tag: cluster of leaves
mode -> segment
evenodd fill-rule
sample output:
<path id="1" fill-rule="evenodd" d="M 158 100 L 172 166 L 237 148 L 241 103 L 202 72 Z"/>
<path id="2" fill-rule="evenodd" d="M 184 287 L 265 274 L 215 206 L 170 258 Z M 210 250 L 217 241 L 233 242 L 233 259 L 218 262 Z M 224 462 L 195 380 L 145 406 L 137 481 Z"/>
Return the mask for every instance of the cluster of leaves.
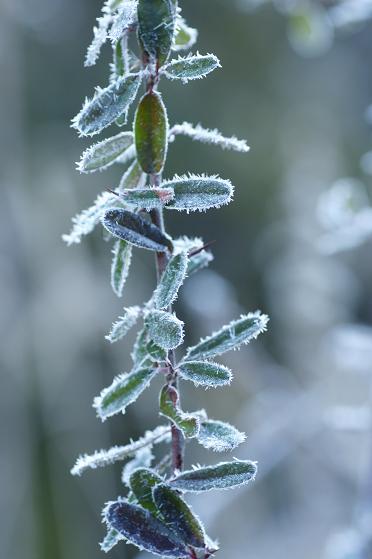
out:
<path id="1" fill-rule="evenodd" d="M 176 0 L 107 0 L 104 5 L 86 60 L 87 65 L 95 64 L 103 43 L 111 39 L 113 46 L 113 61 L 109 86 L 98 89 L 72 121 L 81 136 L 94 136 L 112 124 L 122 127 L 127 121 L 129 108 L 137 96 L 141 83 L 145 83 L 145 92 L 136 107 L 132 131 L 123 131 L 91 146 L 82 155 L 78 168 L 83 174 L 101 171 L 114 164 L 125 167 L 118 186 L 99 195 L 94 204 L 74 218 L 72 232 L 64 237 L 68 244 L 77 243 L 100 223 L 114 240 L 111 280 L 113 290 L 120 297 L 130 270 L 133 246 L 155 252 L 158 266 L 158 283 L 149 301 L 141 306 L 127 307 L 106 337 L 112 343 L 121 340 L 138 321 L 142 321 L 132 354 L 133 366 L 129 373 L 120 374 L 94 400 L 94 407 L 101 421 L 122 412 L 138 398 L 156 376 L 162 375 L 165 382 L 159 396 L 159 415 L 167 421 L 126 445 L 81 456 L 71 471 L 75 475 L 119 461 L 125 461 L 121 479 L 128 495 L 107 504 L 102 512 L 109 532 L 100 547 L 107 552 L 122 539 L 162 557 L 185 558 L 209 558 L 219 547 L 205 533 L 203 526 L 183 498 L 183 493 L 232 488 L 247 483 L 255 477 L 256 465 L 253 461 L 235 461 L 183 471 L 183 443 L 192 438 L 206 448 L 218 452 L 231 451 L 244 441 L 245 435 L 230 424 L 208 418 L 204 410 L 185 412 L 180 406 L 179 379 L 207 388 L 225 386 L 231 384 L 232 374 L 227 367 L 214 361 L 215 357 L 249 342 L 266 329 L 267 317 L 259 312 L 245 314 L 186 350 L 177 361 L 174 350 L 183 344 L 185 324 L 174 314 L 172 307 L 186 278 L 209 264 L 213 258 L 201 239 L 183 237 L 174 240 L 164 231 L 162 210 L 203 211 L 229 203 L 234 192 L 230 181 L 214 176 L 188 174 L 163 180 L 162 175 L 169 143 L 181 134 L 196 140 L 243 152 L 249 149 L 245 142 L 236 138 L 226 138 L 216 130 L 209 130 L 183 122 L 170 128 L 164 103 L 157 87 L 161 77 L 186 83 L 203 77 L 220 66 L 216 55 L 192 55 L 170 59 L 171 52 L 190 49 L 196 40 L 197 32 L 186 24 Z M 171 443 L 171 468 L 168 454 L 156 465 L 152 449 L 158 443 Z M 138 56 L 128 48 L 128 37 L 135 32 L 138 40 Z"/>

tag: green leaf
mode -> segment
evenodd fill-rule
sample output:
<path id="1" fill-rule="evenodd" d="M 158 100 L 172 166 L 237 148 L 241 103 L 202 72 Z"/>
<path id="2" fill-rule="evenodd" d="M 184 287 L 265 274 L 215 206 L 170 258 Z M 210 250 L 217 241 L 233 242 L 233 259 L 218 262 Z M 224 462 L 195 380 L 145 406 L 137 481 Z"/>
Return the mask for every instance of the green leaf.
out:
<path id="1" fill-rule="evenodd" d="M 184 361 L 193 360 L 208 359 L 234 349 L 239 348 L 242 344 L 246 344 L 266 330 L 268 317 L 258 312 L 243 315 L 237 320 L 223 327 L 222 329 L 201 341 L 195 346 L 188 349 Z"/>
<path id="2" fill-rule="evenodd" d="M 72 126 L 79 131 L 82 136 L 92 136 L 100 132 L 114 122 L 120 116 L 125 112 L 136 96 L 142 77 L 139 73 L 120 78 L 105 89 L 97 89 L 95 96 L 90 100 L 86 101 L 81 111 L 73 120 Z"/>
<path id="3" fill-rule="evenodd" d="M 118 297 L 122 296 L 124 286 L 129 273 L 132 257 L 132 246 L 123 240 L 119 239 L 114 243 L 113 253 L 113 257 L 111 269 L 111 285 L 114 292 Z"/>
<path id="4" fill-rule="evenodd" d="M 205 536 L 204 529 L 199 520 L 194 514 L 191 509 L 181 497 L 172 489 L 164 483 L 160 483 L 155 486 L 153 490 L 153 498 L 156 506 L 159 511 L 161 516 L 164 521 L 177 535 L 184 543 L 186 546 L 190 546 L 194 548 L 205 549 Z"/>
<path id="5" fill-rule="evenodd" d="M 214 420 L 201 420 L 200 425 L 200 430 L 198 436 L 198 441 L 204 448 L 219 452 L 224 452 L 231 451 L 242 443 L 243 443 L 246 437 L 245 434 L 239 431 L 233 426 L 225 422 Z"/>
<path id="6" fill-rule="evenodd" d="M 153 298 L 156 308 L 161 309 L 167 309 L 175 300 L 177 298 L 178 292 L 185 279 L 188 265 L 188 258 L 186 252 L 180 252 L 170 258 L 154 294 Z"/>
<path id="7" fill-rule="evenodd" d="M 124 309 L 124 314 L 113 324 L 110 332 L 105 338 L 112 343 L 118 341 L 124 337 L 127 333 L 136 323 L 141 313 L 141 308 L 137 306 L 133 306 Z"/>
<path id="8" fill-rule="evenodd" d="M 193 438 L 198 436 L 200 426 L 198 417 L 192 414 L 184 413 L 179 406 L 179 396 L 177 390 L 170 386 L 164 386 L 160 394 L 159 404 L 160 408 L 160 414 L 172 421 L 175 426 L 182 431 L 183 435 L 187 438 Z"/>
<path id="9" fill-rule="evenodd" d="M 178 79 L 185 83 L 191 80 L 200 79 L 204 77 L 217 68 L 220 67 L 220 61 L 214 54 L 202 55 L 198 54 L 193 56 L 191 55 L 185 58 L 180 57 L 171 61 L 163 67 L 162 72 L 164 76 L 170 79 Z"/>
<path id="10" fill-rule="evenodd" d="M 123 467 L 121 479 L 124 484 L 129 486 L 129 479 L 133 472 L 139 468 L 150 468 L 151 465 L 154 458 L 152 451 L 152 445 L 150 445 L 141 449 L 135 453 L 134 458 L 131 460 Z"/>
<path id="11" fill-rule="evenodd" d="M 121 239 L 135 246 L 159 252 L 164 252 L 171 251 L 173 246 L 170 238 L 161 232 L 159 228 L 144 219 L 140 216 L 132 212 L 123 209 L 115 208 L 105 212 L 103 219 L 103 225 L 112 235 Z"/>
<path id="12" fill-rule="evenodd" d="M 134 495 L 141 506 L 156 515 L 157 509 L 152 492 L 153 488 L 158 484 L 163 482 L 162 478 L 152 470 L 145 468 L 139 468 L 132 473 L 129 480 L 129 486 Z"/>
<path id="13" fill-rule="evenodd" d="M 187 271 L 187 276 L 190 276 L 200 270 L 207 266 L 213 259 L 213 255 L 207 250 L 203 250 L 204 242 L 199 238 L 195 238 L 191 239 L 185 236 L 179 238 L 174 241 L 174 247 L 176 252 L 181 251 L 186 251 L 189 255 Z M 203 249 L 198 252 L 190 256 L 193 252 L 200 250 L 198 249 Z"/>
<path id="14" fill-rule="evenodd" d="M 143 172 L 136 159 L 134 160 L 127 170 L 123 175 L 121 179 L 118 191 L 120 193 L 127 189 L 136 188 L 143 188 L 146 183 L 146 176 Z"/>
<path id="15" fill-rule="evenodd" d="M 121 190 L 119 197 L 124 204 L 134 206 L 139 209 L 144 209 L 148 211 L 155 208 L 161 208 L 173 198 L 174 194 L 173 189 L 169 188 L 138 188 L 134 189 Z"/>
<path id="16" fill-rule="evenodd" d="M 120 412 L 124 414 L 127 406 L 133 403 L 149 385 L 151 381 L 157 373 L 157 369 L 148 367 L 133 371 L 128 374 L 122 374 L 117 376 L 109 387 L 103 389 L 100 395 L 94 399 L 93 405 L 97 412 L 97 414 L 103 421 L 108 418 Z"/>
<path id="17" fill-rule="evenodd" d="M 104 516 L 109 527 L 114 528 L 131 543 L 140 549 L 164 557 L 168 557 L 176 559 L 190 558 L 190 554 L 188 549 L 170 529 L 162 522 L 156 518 L 148 511 L 136 505 L 122 501 L 112 502 L 108 503 L 104 512 Z"/>
<path id="18" fill-rule="evenodd" d="M 163 442 L 170 442 L 170 427 L 162 425 L 151 431 L 146 431 L 145 435 L 136 441 L 124 446 L 115 446 L 107 450 L 103 450 L 97 451 L 91 455 L 86 454 L 79 457 L 71 471 L 72 475 L 75 475 L 79 476 L 89 469 L 95 469 L 99 467 L 104 467 L 112 464 L 118 461 L 123 461 L 130 457 L 135 456 L 137 452 L 147 447 L 151 448 L 153 444 L 157 444 Z"/>
<path id="19" fill-rule="evenodd" d="M 104 170 L 117 161 L 119 157 L 131 147 L 133 143 L 133 134 L 130 132 L 122 132 L 122 133 L 97 143 L 90 147 L 83 153 L 80 161 L 78 164 L 78 170 L 83 173 L 90 173 L 99 170 Z"/>
<path id="20" fill-rule="evenodd" d="M 182 343 L 184 334 L 183 327 L 184 323 L 177 318 L 174 314 L 159 310 L 152 310 L 147 315 L 145 319 L 145 323 L 148 328 L 148 332 L 149 336 L 157 345 L 166 350 L 170 350 L 176 348 Z"/>
<path id="21" fill-rule="evenodd" d="M 134 122 L 134 136 L 138 162 L 144 172 L 148 174 L 160 173 L 163 169 L 166 157 L 168 142 L 168 121 L 165 107 L 159 94 L 153 91 L 145 94 L 140 101 L 136 111 Z"/>
<path id="22" fill-rule="evenodd" d="M 100 544 L 100 549 L 106 553 L 108 553 L 112 549 L 121 541 L 125 539 L 121 534 L 114 529 L 110 528 L 112 529 L 109 529 L 104 539 Z"/>
<path id="23" fill-rule="evenodd" d="M 203 211 L 212 208 L 217 208 L 231 201 L 233 193 L 233 187 L 229 181 L 213 176 L 186 175 L 184 176 L 176 176 L 172 179 L 164 182 L 162 187 L 173 188 L 175 197 L 171 200 L 165 208 L 170 209 L 192 211 Z"/>
<path id="24" fill-rule="evenodd" d="M 183 18 L 179 17 L 176 22 L 176 31 L 173 42 L 172 49 L 174 51 L 188 50 L 196 43 L 198 35 L 197 29 L 189 27 Z"/>
<path id="25" fill-rule="evenodd" d="M 169 482 L 173 488 L 185 492 L 195 492 L 195 493 L 207 491 L 214 489 L 227 489 L 247 484 L 255 478 L 257 467 L 255 462 L 247 461 L 236 461 L 230 462 L 225 462 L 214 466 L 204 467 L 199 467 L 189 471 L 185 471 L 171 479 Z"/>
<path id="26" fill-rule="evenodd" d="M 138 5 L 138 34 L 139 40 L 150 57 L 160 66 L 167 60 L 171 49 L 175 25 L 175 16 L 174 9 L 170 0 L 139 0 Z"/>
<path id="27" fill-rule="evenodd" d="M 192 382 L 197 386 L 202 385 L 202 386 L 211 387 L 224 386 L 230 384 L 232 379 L 232 374 L 229 368 L 222 365 L 205 361 L 188 361 L 177 366 L 177 369 L 181 377 Z"/>

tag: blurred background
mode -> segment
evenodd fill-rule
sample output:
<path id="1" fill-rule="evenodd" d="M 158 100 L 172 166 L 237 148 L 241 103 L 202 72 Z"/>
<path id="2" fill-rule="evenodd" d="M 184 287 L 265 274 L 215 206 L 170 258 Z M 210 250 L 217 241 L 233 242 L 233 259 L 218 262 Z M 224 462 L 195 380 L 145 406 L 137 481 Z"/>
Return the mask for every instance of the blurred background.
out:
<path id="1" fill-rule="evenodd" d="M 221 558 L 363 559 L 372 557 L 372 458 L 371 399 L 372 330 L 371 189 L 371 126 L 364 116 L 372 97 L 370 0 L 345 0 L 337 16 L 335 2 L 311 3 L 188 0 L 181 6 L 189 24 L 199 29 L 199 52 L 215 52 L 224 66 L 207 79 L 182 86 L 175 82 L 161 84 L 171 123 L 187 120 L 247 139 L 252 151 L 244 156 L 180 138 L 170 147 L 166 176 L 187 171 L 217 173 L 232 180 L 237 189 L 234 203 L 217 211 L 194 215 L 166 214 L 168 230 L 174 235 L 186 234 L 214 241 L 215 260 L 210 268 L 189 279 L 178 302 L 178 315 L 186 321 L 189 344 L 245 311 L 260 309 L 271 316 L 268 332 L 246 348 L 222 359 L 236 372 L 232 388 L 206 392 L 183 386 L 185 409 L 207 408 L 210 416 L 229 421 L 247 433 L 247 441 L 233 455 L 259 461 L 257 482 L 244 489 L 191 498 L 212 537 L 218 537 L 222 545 Z M 69 125 L 86 95 L 92 96 L 94 86 L 107 84 L 110 47 L 106 46 L 98 66 L 84 70 L 83 61 L 102 2 L 98 0 L 0 0 L 0 179 L 2 200 L 0 207 L 1 372 L 1 546 L 4 557 L 38 559 L 103 558 L 98 543 L 106 533 L 99 517 L 103 503 L 121 493 L 120 464 L 75 478 L 68 473 L 79 453 L 124 443 L 157 424 L 156 382 L 126 414 L 101 425 L 91 406 L 92 400 L 115 374 L 128 369 L 134 334 L 112 347 L 103 338 L 123 307 L 148 299 L 155 282 L 152 255 L 137 251 L 122 302 L 109 289 L 111 246 L 102 241 L 101 230 L 68 250 L 60 235 L 69 231 L 71 216 L 90 204 L 105 186 L 115 187 L 121 175 L 117 167 L 98 175 L 78 175 L 74 163 L 90 142 L 78 138 Z M 188 446 L 187 463 L 206 463 L 219 459 L 193 443 Z M 109 554 L 114 558 L 136 557 L 134 548 L 120 544 Z"/>

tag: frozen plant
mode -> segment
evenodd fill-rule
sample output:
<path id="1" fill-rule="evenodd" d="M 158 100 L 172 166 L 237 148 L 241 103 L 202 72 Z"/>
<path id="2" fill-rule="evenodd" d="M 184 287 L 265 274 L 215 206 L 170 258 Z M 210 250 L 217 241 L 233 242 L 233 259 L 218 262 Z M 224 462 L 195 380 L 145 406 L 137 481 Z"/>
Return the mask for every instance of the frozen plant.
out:
<path id="1" fill-rule="evenodd" d="M 81 136 L 94 136 L 110 125 L 126 126 L 129 108 L 134 102 L 142 85 L 145 90 L 136 107 L 132 129 L 95 143 L 83 153 L 77 168 L 83 173 L 93 173 L 118 163 L 126 169 L 118 184 L 98 197 L 92 206 L 74 218 L 72 232 L 63 238 L 69 244 L 78 243 L 100 223 L 114 242 L 111 279 L 114 292 L 121 297 L 130 268 L 133 247 L 155 252 L 157 283 L 151 299 L 141 306 L 126 307 L 106 337 L 111 344 L 120 341 L 138 322 L 142 321 L 131 356 L 133 361 L 132 370 L 118 375 L 94 400 L 94 407 L 101 421 L 122 412 L 138 398 L 157 375 L 165 380 L 159 396 L 159 414 L 163 423 L 133 442 L 79 457 L 71 472 L 75 475 L 120 461 L 125 462 L 122 473 L 123 495 L 105 505 L 102 516 L 107 526 L 107 535 L 100 546 L 105 553 L 122 540 L 161 557 L 206 559 L 217 551 L 218 545 L 208 537 L 201 522 L 184 499 L 184 493 L 233 488 L 246 484 L 255 478 L 256 462 L 236 460 L 184 470 L 185 441 L 195 439 L 204 447 L 218 452 L 231 451 L 244 441 L 245 435 L 230 424 L 208 418 L 204 410 L 185 412 L 181 406 L 180 379 L 205 388 L 229 386 L 232 379 L 231 370 L 214 360 L 217 356 L 246 344 L 266 329 L 268 318 L 259 312 L 245 314 L 187 349 L 177 359 L 175 350 L 183 344 L 185 324 L 174 313 L 172 306 L 185 279 L 210 263 L 212 256 L 201 239 L 184 237 L 174 239 L 165 231 L 163 210 L 202 211 L 229 203 L 234 195 L 230 181 L 217 177 L 189 173 L 164 180 L 163 173 L 169 144 L 179 135 L 241 152 L 249 150 L 245 141 L 225 137 L 216 130 L 210 130 L 186 122 L 169 126 L 166 109 L 158 86 L 162 77 L 183 83 L 202 78 L 221 65 L 214 54 L 199 54 L 171 57 L 171 53 L 190 49 L 196 41 L 197 31 L 187 25 L 175 0 L 107 0 L 104 5 L 85 64 L 94 65 L 104 43 L 110 40 L 114 49 L 109 85 L 96 91 L 72 122 Z M 160 443 L 171 445 L 159 462 L 155 460 L 152 449 Z M 129 46 L 135 43 L 131 34 L 137 38 L 136 53 Z"/>

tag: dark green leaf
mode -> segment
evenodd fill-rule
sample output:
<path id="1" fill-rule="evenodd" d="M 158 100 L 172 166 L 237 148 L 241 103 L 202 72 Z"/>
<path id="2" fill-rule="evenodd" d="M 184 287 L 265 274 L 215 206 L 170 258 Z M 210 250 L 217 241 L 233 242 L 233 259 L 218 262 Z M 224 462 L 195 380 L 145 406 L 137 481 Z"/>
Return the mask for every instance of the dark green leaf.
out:
<path id="1" fill-rule="evenodd" d="M 131 244 L 138 247 L 159 252 L 166 252 L 172 249 L 172 242 L 166 235 L 161 232 L 159 228 L 144 219 L 140 216 L 136 214 L 123 209 L 115 208 L 104 213 L 103 223 L 104 227 L 114 236 L 126 241 Z"/>
<path id="2" fill-rule="evenodd" d="M 138 7 L 138 35 L 140 43 L 151 58 L 160 66 L 167 60 L 171 49 L 173 38 L 175 23 L 175 17 L 174 8 L 170 0 L 139 0 Z"/>
<path id="3" fill-rule="evenodd" d="M 193 513 L 190 508 L 182 498 L 172 489 L 167 485 L 163 483 L 155 486 L 153 490 L 153 498 L 158 509 L 164 521 L 177 535 L 184 543 L 187 546 L 204 549 L 205 547 L 205 535 L 204 530 L 198 518 Z"/>
<path id="4" fill-rule="evenodd" d="M 137 108 L 134 123 L 134 129 L 135 143 L 138 161 L 143 171 L 148 174 L 160 173 L 163 168 L 167 152 L 168 138 L 168 121 L 165 107 L 159 94 L 153 91 L 145 94 L 142 98 Z"/>
<path id="5" fill-rule="evenodd" d="M 163 479 L 152 470 L 145 468 L 139 468 L 132 473 L 129 479 L 129 486 L 138 502 L 141 506 L 156 515 L 157 509 L 152 493 L 153 489 L 157 484 L 162 483 Z"/>
<path id="6" fill-rule="evenodd" d="M 165 557 L 178 559 L 190 557 L 189 551 L 182 541 L 162 522 L 152 516 L 150 512 L 134 504 L 131 504 L 124 501 L 117 501 L 108 504 L 105 511 L 105 517 L 108 525 L 116 530 L 130 542 L 140 549 Z"/>

